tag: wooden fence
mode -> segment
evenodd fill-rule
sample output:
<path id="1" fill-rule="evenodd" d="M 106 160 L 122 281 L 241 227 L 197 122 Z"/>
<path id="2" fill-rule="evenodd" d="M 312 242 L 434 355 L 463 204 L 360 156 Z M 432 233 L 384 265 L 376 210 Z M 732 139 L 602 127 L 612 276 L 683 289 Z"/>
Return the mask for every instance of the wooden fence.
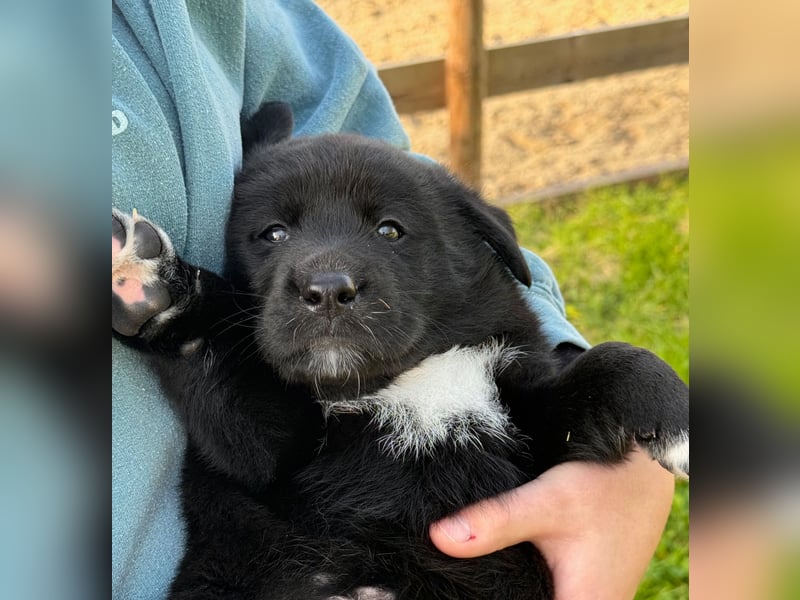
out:
<path id="1" fill-rule="evenodd" d="M 450 0 L 450 37 L 447 56 L 432 60 L 412 62 L 383 67 L 379 73 L 399 112 L 406 113 L 448 107 L 450 115 L 450 159 L 453 170 L 476 187 L 480 184 L 481 130 L 481 104 L 484 97 L 504 94 L 655 67 L 688 62 L 689 50 L 689 19 L 687 15 L 546 38 L 533 39 L 522 43 L 484 48 L 482 42 L 482 0 Z"/>

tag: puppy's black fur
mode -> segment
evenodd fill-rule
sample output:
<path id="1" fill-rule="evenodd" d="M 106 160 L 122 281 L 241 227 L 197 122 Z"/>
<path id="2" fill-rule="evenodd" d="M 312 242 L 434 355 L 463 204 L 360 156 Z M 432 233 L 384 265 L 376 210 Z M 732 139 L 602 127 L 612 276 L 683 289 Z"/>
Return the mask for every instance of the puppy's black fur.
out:
<path id="1" fill-rule="evenodd" d="M 569 345 L 551 350 L 520 293 L 531 277 L 507 216 L 439 168 L 376 141 L 345 135 L 290 139 L 291 114 L 283 104 L 268 104 L 243 124 L 244 164 L 237 177 L 227 232 L 227 278 L 185 264 L 169 250 L 169 239 L 146 221 L 114 213 L 114 236 L 135 254 L 155 232 L 163 244 L 158 257 L 137 267 L 154 275 L 145 286 L 148 298 L 168 289 L 171 306 L 112 302 L 116 322 L 126 322 L 126 342 L 147 351 L 189 433 L 182 498 L 188 527 L 187 552 L 171 591 L 171 598 L 369 599 L 545 599 L 553 596 L 551 576 L 539 551 L 526 543 L 475 559 L 452 559 L 435 550 L 426 534 L 431 523 L 469 504 L 513 488 L 566 459 L 620 462 L 635 440 L 671 470 L 689 472 L 676 449 L 688 433 L 688 390 L 672 370 L 649 351 L 613 342 L 583 352 Z M 472 369 L 486 372 L 489 382 L 467 384 Z"/>

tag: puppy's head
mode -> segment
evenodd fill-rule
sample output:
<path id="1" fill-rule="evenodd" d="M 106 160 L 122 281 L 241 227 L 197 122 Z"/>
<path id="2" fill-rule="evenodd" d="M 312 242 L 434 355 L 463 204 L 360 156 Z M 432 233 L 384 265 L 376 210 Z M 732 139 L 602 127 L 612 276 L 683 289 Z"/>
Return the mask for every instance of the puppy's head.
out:
<path id="1" fill-rule="evenodd" d="M 513 278 L 530 285 L 530 275 L 505 214 L 484 204 L 477 195 L 460 185 L 442 169 L 382 143 L 357 136 L 339 135 L 288 139 L 290 128 L 284 123 L 283 134 L 256 141 L 246 148 L 244 165 L 237 177 L 227 234 L 229 271 L 237 284 L 263 299 L 257 338 L 263 356 L 288 380 L 315 384 L 322 390 L 377 387 L 432 353 L 479 340 L 464 339 L 463 328 L 452 326 L 470 303 L 487 301 L 485 290 L 477 289 L 490 273 L 506 287 L 515 287 Z M 469 335 L 482 336 L 476 324 Z"/>

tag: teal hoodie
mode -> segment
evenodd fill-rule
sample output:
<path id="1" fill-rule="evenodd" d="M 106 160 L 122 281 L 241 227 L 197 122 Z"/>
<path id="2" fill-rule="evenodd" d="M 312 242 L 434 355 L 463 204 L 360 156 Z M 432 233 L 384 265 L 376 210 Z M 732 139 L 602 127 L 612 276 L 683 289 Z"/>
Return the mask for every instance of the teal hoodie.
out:
<path id="1" fill-rule="evenodd" d="M 406 150 L 409 144 L 390 100 L 375 71 L 352 41 L 314 3 L 304 0 L 195 0 L 116 0 L 112 12 L 112 203 L 125 212 L 134 208 L 166 229 L 183 258 L 217 272 L 222 267 L 224 226 L 235 173 L 241 162 L 239 115 L 253 113 L 263 101 L 278 100 L 290 102 L 296 118 L 296 135 L 346 131 L 379 138 Z M 185 442 L 185 435 L 141 357 L 112 339 L 112 592 L 115 599 L 164 599 L 182 554 L 184 535 L 178 500 L 179 473 Z M 587 347 L 586 342 L 565 319 L 563 301 L 550 269 L 535 255 L 526 253 L 535 281 L 528 294 L 532 308 L 541 316 L 547 336 L 554 345 L 565 340 Z"/>

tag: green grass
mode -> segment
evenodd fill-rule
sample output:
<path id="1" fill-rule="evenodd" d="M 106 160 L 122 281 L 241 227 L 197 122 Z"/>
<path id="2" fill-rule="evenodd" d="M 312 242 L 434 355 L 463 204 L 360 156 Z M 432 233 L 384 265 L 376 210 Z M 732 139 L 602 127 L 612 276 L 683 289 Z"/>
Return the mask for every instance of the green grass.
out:
<path id="1" fill-rule="evenodd" d="M 687 381 L 689 376 L 688 267 L 689 262 L 688 181 L 684 178 L 664 178 L 657 184 L 634 187 L 616 186 L 592 191 L 574 199 L 545 204 L 522 204 L 510 207 L 509 212 L 516 226 L 520 244 L 542 256 L 553 268 L 565 299 L 569 319 L 591 343 L 619 340 L 646 347 L 663 358 Z M 675 600 L 688 598 L 689 491 L 686 484 L 678 483 L 671 515 L 660 544 L 636 596 L 637 600 Z"/>

